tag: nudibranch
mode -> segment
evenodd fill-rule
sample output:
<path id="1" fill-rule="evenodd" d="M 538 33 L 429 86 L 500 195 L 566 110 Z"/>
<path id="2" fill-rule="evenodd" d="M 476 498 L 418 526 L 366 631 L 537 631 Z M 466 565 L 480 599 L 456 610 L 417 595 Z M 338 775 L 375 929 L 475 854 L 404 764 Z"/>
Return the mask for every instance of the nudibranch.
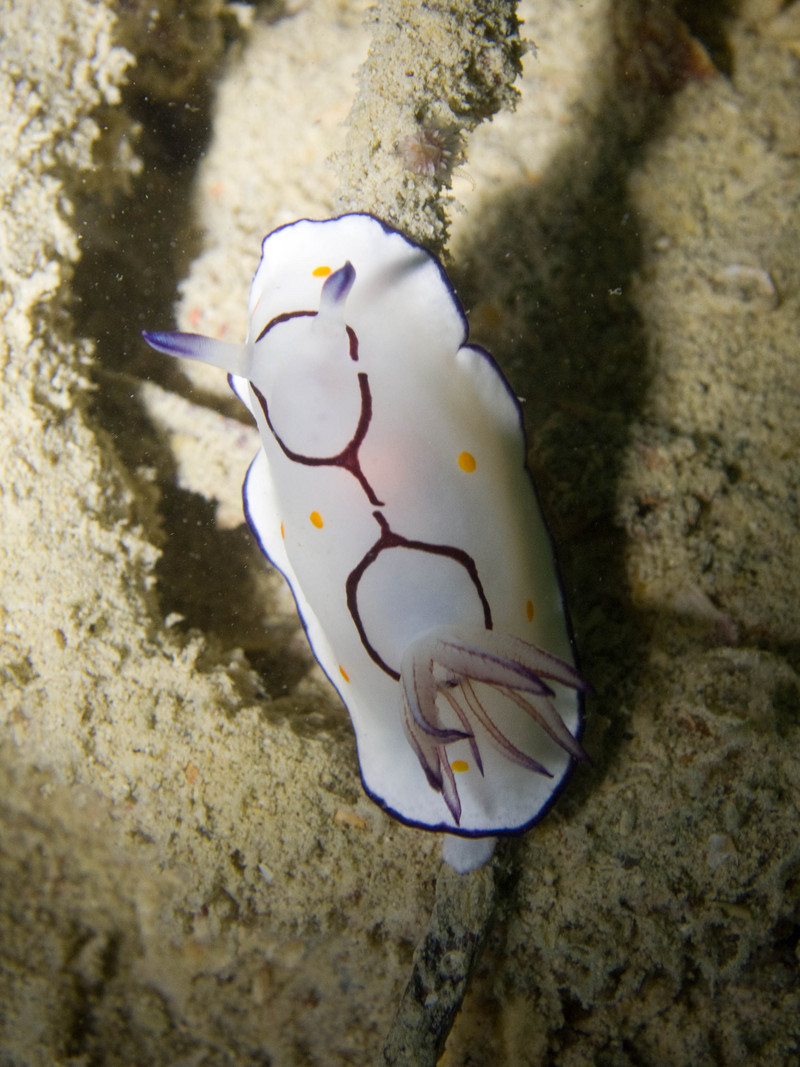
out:
<path id="1" fill-rule="evenodd" d="M 372 801 L 404 823 L 445 834 L 444 858 L 459 871 L 471 870 L 489 859 L 497 836 L 525 831 L 547 811 L 576 761 L 588 759 L 580 743 L 586 685 L 578 671 L 552 546 L 526 465 L 526 449 L 520 404 L 489 352 L 468 343 L 467 320 L 443 268 L 431 254 L 370 214 L 349 214 L 323 221 L 299 220 L 267 235 L 250 293 L 248 333 L 242 345 L 182 332 L 143 334 L 153 349 L 221 367 L 256 421 L 262 443 L 242 487 L 246 518 L 263 552 L 288 581 L 314 654 L 349 711 L 355 729 L 362 782 Z"/>

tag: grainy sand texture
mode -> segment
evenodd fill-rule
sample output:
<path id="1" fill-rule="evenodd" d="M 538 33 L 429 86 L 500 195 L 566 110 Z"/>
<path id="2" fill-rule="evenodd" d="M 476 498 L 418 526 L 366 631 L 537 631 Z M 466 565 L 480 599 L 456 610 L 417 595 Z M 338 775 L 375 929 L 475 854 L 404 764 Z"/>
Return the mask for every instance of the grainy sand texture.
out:
<path id="1" fill-rule="evenodd" d="M 146 349 L 140 330 L 180 328 L 238 340 L 245 332 L 248 289 L 265 232 L 293 218 L 372 208 L 442 251 L 469 315 L 473 339 L 491 348 L 525 403 L 530 462 L 557 547 L 583 671 L 593 686 L 584 741 L 594 765 L 580 768 L 552 812 L 475 879 L 503 871 L 474 939 L 488 938 L 441 1060 L 446 1067 L 800 1065 L 800 668 L 798 486 L 800 479 L 800 1 L 757 0 L 679 7 L 650 0 L 524 0 L 520 50 L 506 4 L 457 78 L 477 31 L 451 53 L 430 30 L 419 53 L 386 30 L 404 7 L 386 0 L 373 16 L 354 0 L 294 0 L 288 6 L 0 0 L 0 1066 L 351 1067 L 379 1060 L 436 900 L 441 842 L 389 819 L 362 794 L 349 718 L 308 651 L 288 590 L 260 556 L 242 521 L 239 489 L 258 437 L 218 371 L 183 367 Z M 418 127 L 442 130 L 450 155 L 433 175 L 411 169 L 403 146 Z M 425 1003 L 461 973 L 453 956 L 437 963 Z M 448 875 L 437 908 L 459 899 Z M 397 93 L 397 62 L 407 68 L 408 94 Z"/>

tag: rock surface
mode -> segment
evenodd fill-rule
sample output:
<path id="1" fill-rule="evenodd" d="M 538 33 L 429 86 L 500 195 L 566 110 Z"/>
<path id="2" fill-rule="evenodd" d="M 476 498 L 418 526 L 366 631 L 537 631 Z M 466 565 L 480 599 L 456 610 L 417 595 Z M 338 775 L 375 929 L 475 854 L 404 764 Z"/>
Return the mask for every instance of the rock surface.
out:
<path id="1" fill-rule="evenodd" d="M 368 49 L 359 5 L 320 0 L 292 10 L 240 9 L 237 27 L 210 2 L 192 22 L 168 4 L 117 24 L 110 6 L 76 0 L 4 3 L 0 20 L 3 166 L 0 274 L 2 644 L 0 650 L 0 1064 L 369 1064 L 380 1050 L 434 902 L 439 842 L 389 820 L 362 795 L 348 719 L 307 651 L 288 595 L 242 530 L 236 499 L 255 436 L 215 373 L 165 366 L 138 341 L 140 328 L 169 328 L 179 278 L 178 325 L 200 332 L 240 335 L 263 232 L 294 217 L 332 213 L 338 181 L 327 159 L 343 149 L 356 72 Z M 475 339 L 491 348 L 526 402 L 531 461 L 559 550 L 583 668 L 595 688 L 584 742 L 593 758 L 537 829 L 503 852 L 514 873 L 442 1062 L 446 1064 L 784 1064 L 798 1062 L 800 809 L 798 320 L 797 249 L 800 245 L 800 5 L 751 0 L 732 16 L 655 34 L 653 4 L 543 2 L 522 10 L 539 55 L 527 54 L 518 107 L 472 133 L 454 177 L 449 254 Z M 700 76 L 685 36 L 703 43 L 720 73 Z M 174 82 L 164 84 L 165 54 L 177 56 Z"/>

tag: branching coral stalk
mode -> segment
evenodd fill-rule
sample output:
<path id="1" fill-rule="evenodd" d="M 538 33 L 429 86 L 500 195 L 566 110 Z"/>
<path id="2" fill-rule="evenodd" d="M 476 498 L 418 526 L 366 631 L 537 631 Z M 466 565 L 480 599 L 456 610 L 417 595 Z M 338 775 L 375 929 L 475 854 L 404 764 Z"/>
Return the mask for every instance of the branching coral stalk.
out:
<path id="1" fill-rule="evenodd" d="M 462 160 L 466 134 L 504 108 L 515 108 L 517 93 L 513 84 L 520 72 L 523 48 L 519 35 L 515 0 L 432 0 L 412 4 L 405 0 L 382 0 L 371 12 L 373 36 L 367 59 L 360 72 L 360 89 L 347 122 L 350 127 L 345 147 L 335 159 L 340 178 L 337 207 L 342 211 L 371 211 L 440 255 L 444 251 L 448 233 L 447 209 L 453 168 Z M 378 1060 L 381 1065 L 413 1063 L 431 1067 L 439 1057 L 491 923 L 497 892 L 498 862 L 462 877 L 444 864 L 437 885 L 437 901 L 428 932 L 415 955 L 413 972 Z"/>
<path id="2" fill-rule="evenodd" d="M 447 202 L 453 167 L 463 158 L 464 135 L 503 108 L 514 108 L 518 92 L 512 86 L 521 69 L 522 44 L 519 37 L 515 0 L 434 0 L 411 4 L 406 0 L 382 0 L 370 13 L 374 31 L 370 51 L 359 75 L 360 89 L 348 119 L 349 132 L 345 147 L 335 160 L 340 176 L 339 209 L 370 211 L 404 231 L 410 237 L 441 255 L 448 237 Z"/>

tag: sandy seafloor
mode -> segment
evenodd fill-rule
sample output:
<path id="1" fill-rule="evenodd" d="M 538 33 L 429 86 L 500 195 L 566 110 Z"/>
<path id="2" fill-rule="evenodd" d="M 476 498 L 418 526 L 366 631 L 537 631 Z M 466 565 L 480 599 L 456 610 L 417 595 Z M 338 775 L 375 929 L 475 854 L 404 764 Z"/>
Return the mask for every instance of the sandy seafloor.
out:
<path id="1" fill-rule="evenodd" d="M 244 332 L 247 290 L 265 231 L 294 217 L 331 215 L 338 179 L 327 158 L 338 149 L 368 39 L 358 4 L 315 0 L 284 15 L 240 8 L 239 30 L 226 52 L 213 5 L 192 8 L 194 21 L 158 22 L 159 62 L 181 59 L 159 91 L 151 68 L 154 29 L 134 4 L 122 28 L 102 3 L 0 4 L 2 121 L 0 554 L 3 621 L 0 720 L 0 1065 L 367 1065 L 377 1055 L 430 913 L 441 852 L 436 838 L 392 822 L 362 795 L 348 718 L 308 652 L 286 588 L 260 559 L 242 522 L 238 488 L 257 441 L 216 372 L 191 375 L 144 349 L 138 330 L 173 326 L 237 338 Z M 800 1064 L 800 689 L 799 397 L 800 6 L 760 0 L 710 7 L 705 29 L 721 73 L 664 97 L 620 75 L 609 2 L 545 0 L 522 11 L 539 53 L 526 55 L 519 106 L 476 130 L 455 177 L 450 257 L 475 338 L 492 349 L 526 403 L 531 463 L 557 544 L 583 668 L 594 687 L 584 742 L 595 762 L 579 771 L 553 811 L 509 853 L 516 872 L 441 1062 L 454 1065 Z M 136 109 L 123 72 L 143 79 L 155 110 Z M 176 160 L 164 128 L 185 146 Z"/>

